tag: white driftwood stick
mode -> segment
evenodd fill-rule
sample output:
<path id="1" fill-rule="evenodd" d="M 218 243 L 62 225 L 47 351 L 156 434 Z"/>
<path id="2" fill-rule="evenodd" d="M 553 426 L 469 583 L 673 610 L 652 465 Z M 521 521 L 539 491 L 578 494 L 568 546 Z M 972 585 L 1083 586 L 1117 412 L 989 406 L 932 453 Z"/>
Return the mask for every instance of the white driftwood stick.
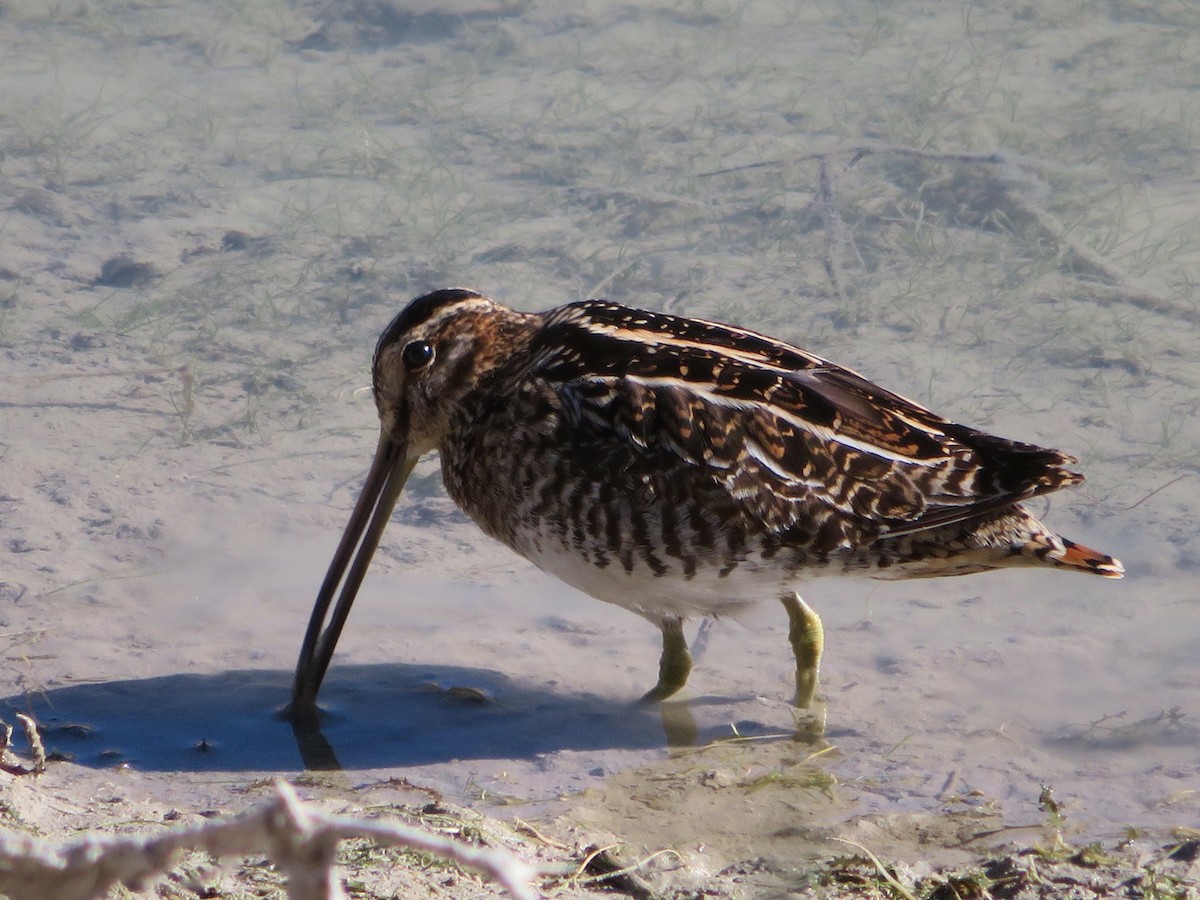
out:
<path id="1" fill-rule="evenodd" d="M 338 841 L 356 838 L 433 853 L 493 878 L 518 900 L 535 900 L 529 885 L 533 870 L 507 850 L 472 846 L 396 822 L 377 822 L 345 816 L 328 816 L 303 804 L 289 784 L 279 781 L 277 798 L 241 815 L 212 820 L 199 825 L 172 829 L 156 836 L 129 837 L 91 834 L 70 842 L 58 843 L 0 830 L 0 894 L 37 900 L 90 900 L 101 897 L 118 882 L 134 890 L 167 870 L 179 851 L 204 850 L 215 856 L 242 856 L 266 853 L 287 876 L 289 900 L 342 900 L 344 896 L 333 864 Z"/>

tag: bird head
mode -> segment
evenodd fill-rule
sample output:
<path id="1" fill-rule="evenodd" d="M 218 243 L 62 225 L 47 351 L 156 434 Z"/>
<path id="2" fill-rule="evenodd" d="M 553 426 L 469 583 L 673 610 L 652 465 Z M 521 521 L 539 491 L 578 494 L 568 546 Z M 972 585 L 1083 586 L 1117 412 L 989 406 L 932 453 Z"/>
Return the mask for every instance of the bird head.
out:
<path id="1" fill-rule="evenodd" d="M 421 456 L 440 447 L 450 430 L 452 418 L 473 392 L 493 378 L 522 334 L 527 334 L 537 316 L 519 313 L 470 290 L 447 288 L 412 300 L 388 325 L 377 343 L 372 366 L 373 393 L 381 425 L 375 456 L 352 514 L 318 594 L 295 674 L 290 712 L 294 719 L 313 715 L 318 691 L 351 606 L 403 486 Z M 333 596 L 341 585 L 341 592 L 327 627 L 323 628 Z"/>

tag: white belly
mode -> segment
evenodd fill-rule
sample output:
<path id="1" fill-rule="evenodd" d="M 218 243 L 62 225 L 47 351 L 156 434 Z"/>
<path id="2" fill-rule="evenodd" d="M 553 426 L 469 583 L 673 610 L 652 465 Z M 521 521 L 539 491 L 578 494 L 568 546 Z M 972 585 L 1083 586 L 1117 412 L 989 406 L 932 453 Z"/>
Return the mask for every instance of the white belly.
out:
<path id="1" fill-rule="evenodd" d="M 658 574 L 637 559 L 629 570 L 615 557 L 601 567 L 555 540 L 542 542 L 541 550 L 533 545 L 514 548 L 539 568 L 592 597 L 630 610 L 657 624 L 669 617 L 731 616 L 751 604 L 778 600 L 795 578 L 781 567 L 763 562 L 752 552 L 727 574 L 721 575 L 721 567 L 715 564 L 698 566 L 689 578 L 677 560 L 662 560 L 667 572 Z"/>

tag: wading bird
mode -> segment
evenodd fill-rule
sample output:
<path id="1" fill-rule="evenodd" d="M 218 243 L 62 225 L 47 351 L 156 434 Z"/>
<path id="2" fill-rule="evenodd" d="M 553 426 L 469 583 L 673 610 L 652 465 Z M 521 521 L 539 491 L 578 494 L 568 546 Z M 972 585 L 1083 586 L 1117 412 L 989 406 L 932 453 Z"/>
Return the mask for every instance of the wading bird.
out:
<path id="1" fill-rule="evenodd" d="M 662 701 L 683 687 L 693 665 L 681 626 L 688 616 L 719 616 L 764 599 L 780 600 L 787 611 L 796 666 L 796 705 L 810 705 L 824 642 L 820 620 L 791 587 L 816 576 L 857 574 L 888 580 L 958 575 L 1018 566 L 1047 566 L 1116 578 L 1124 573 L 1118 560 L 1054 534 L 1020 503 L 1083 481 L 1065 453 L 990 435 L 952 422 L 811 353 L 750 330 L 588 300 L 537 313 L 520 313 L 473 291 L 451 288 L 416 298 L 385 328 L 374 353 L 372 380 L 381 429 L 373 464 L 314 606 L 295 675 L 291 712 L 310 714 L 346 617 L 404 483 L 422 455 L 437 450 L 448 495 L 486 532 L 570 586 L 637 613 L 661 627 L 663 644 L 658 681 L 642 700 Z M 330 618 L 327 612 L 340 584 L 341 594 Z"/>

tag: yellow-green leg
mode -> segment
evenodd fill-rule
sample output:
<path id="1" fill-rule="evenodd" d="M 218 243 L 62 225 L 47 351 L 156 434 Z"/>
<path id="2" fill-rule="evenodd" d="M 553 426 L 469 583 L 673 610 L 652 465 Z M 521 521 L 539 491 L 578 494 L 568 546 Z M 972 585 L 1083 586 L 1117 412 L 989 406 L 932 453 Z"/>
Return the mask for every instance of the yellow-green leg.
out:
<path id="1" fill-rule="evenodd" d="M 663 649 L 660 661 L 658 684 L 641 698 L 641 703 L 647 704 L 661 701 L 673 695 L 685 685 L 693 665 L 693 661 L 683 632 L 682 619 L 674 617 L 663 620 L 661 625 L 663 640 Z"/>
<path id="2" fill-rule="evenodd" d="M 782 595 L 781 601 L 789 617 L 789 640 L 792 646 L 796 663 L 796 691 L 793 703 L 797 707 L 806 709 L 811 707 L 819 679 L 819 672 L 824 640 L 823 628 L 820 616 L 796 593 Z"/>

